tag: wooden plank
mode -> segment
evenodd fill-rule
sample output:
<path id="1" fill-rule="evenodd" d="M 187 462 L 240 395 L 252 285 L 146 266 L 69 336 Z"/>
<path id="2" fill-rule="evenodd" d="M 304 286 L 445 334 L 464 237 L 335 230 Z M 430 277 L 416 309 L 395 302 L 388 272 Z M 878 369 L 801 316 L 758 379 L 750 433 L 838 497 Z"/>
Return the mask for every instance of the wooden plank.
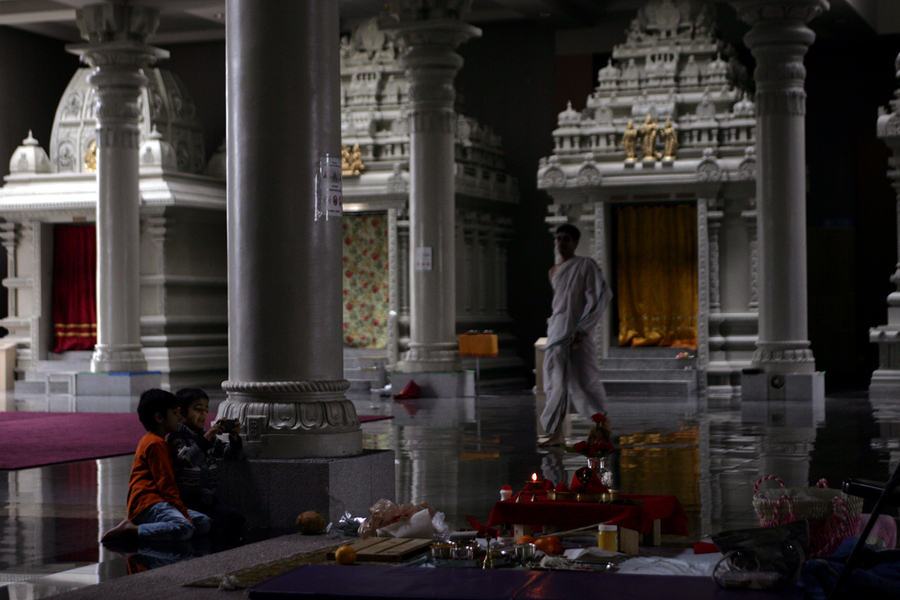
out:
<path id="1" fill-rule="evenodd" d="M 357 561 L 364 562 L 369 561 L 392 562 L 400 562 L 428 548 L 434 542 L 430 539 L 384 538 L 374 537 L 356 541 L 349 545 L 357 551 Z M 334 560 L 334 552 L 330 552 L 327 558 Z"/>

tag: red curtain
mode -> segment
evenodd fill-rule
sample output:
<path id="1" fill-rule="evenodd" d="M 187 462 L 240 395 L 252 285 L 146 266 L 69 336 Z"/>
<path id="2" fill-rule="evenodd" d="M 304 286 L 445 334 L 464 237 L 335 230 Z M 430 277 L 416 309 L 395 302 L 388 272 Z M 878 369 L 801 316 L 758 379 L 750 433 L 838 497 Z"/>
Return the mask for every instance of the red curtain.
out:
<path id="1" fill-rule="evenodd" d="M 53 306 L 54 332 L 54 353 L 76 350 L 92 350 L 96 342 L 96 230 L 94 225 L 56 225 L 54 229 Z"/>

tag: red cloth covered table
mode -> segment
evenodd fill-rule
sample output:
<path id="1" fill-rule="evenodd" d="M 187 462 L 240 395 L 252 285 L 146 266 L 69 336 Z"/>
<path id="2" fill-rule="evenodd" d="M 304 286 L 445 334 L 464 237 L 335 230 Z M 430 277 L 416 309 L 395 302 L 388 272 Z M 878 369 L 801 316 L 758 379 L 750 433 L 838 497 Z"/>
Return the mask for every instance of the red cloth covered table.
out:
<path id="1" fill-rule="evenodd" d="M 559 526 L 565 529 L 572 529 L 602 522 L 613 524 L 645 534 L 652 533 L 654 521 L 659 520 L 662 534 L 687 535 L 687 517 L 677 497 L 669 495 L 634 495 L 622 494 L 619 498 L 640 501 L 641 505 L 625 505 L 594 502 L 567 502 L 540 500 L 532 502 L 527 495 L 520 503 L 512 499 L 496 503 L 491 513 L 488 524 L 491 527 L 505 524 L 548 525 Z"/>

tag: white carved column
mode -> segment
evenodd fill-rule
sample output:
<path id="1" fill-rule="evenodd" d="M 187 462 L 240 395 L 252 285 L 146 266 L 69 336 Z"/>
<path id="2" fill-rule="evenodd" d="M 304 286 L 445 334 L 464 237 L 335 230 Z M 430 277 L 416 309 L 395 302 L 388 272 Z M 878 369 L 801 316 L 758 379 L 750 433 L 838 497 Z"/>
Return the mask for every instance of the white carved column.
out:
<path id="1" fill-rule="evenodd" d="M 751 312 L 758 312 L 759 302 L 759 253 L 758 230 L 758 218 L 756 198 L 751 198 L 749 201 L 749 209 L 742 211 L 741 216 L 746 225 L 748 233 L 749 256 L 750 266 L 750 295 L 747 310 Z"/>
<path id="2" fill-rule="evenodd" d="M 701 395 L 708 385 L 707 375 L 710 359 L 709 344 L 710 340 L 709 325 L 711 286 L 712 282 L 711 245 L 711 238 L 709 212 L 710 207 L 715 207 L 715 198 L 717 190 L 710 186 L 701 195 L 697 202 L 698 294 L 697 335 L 697 353 L 698 383 Z"/>
<path id="3" fill-rule="evenodd" d="M 398 359 L 399 337 L 399 312 L 400 308 L 399 293 L 399 280 L 398 275 L 399 271 L 398 248 L 399 244 L 398 223 L 398 208 L 389 208 L 387 212 L 388 224 L 388 245 L 389 279 L 388 293 L 389 299 L 387 327 L 388 331 L 387 340 L 388 364 L 393 368 L 396 364 Z"/>
<path id="4" fill-rule="evenodd" d="M 389 5 L 397 21 L 385 27 L 389 34 L 406 45 L 399 61 L 409 81 L 410 175 L 410 335 L 409 351 L 398 364 L 398 370 L 406 372 L 441 372 L 458 371 L 461 367 L 456 338 L 455 193 L 455 138 L 457 118 L 454 108 L 455 93 L 453 79 L 464 62 L 454 49 L 470 38 L 480 36 L 480 30 L 458 19 L 468 8 L 472 0 L 456 1 L 393 0 Z"/>
<path id="5" fill-rule="evenodd" d="M 720 245 L 719 241 L 724 215 L 722 210 L 712 210 L 707 213 L 708 225 L 709 267 L 709 314 L 721 312 L 721 290 L 720 267 Z"/>
<path id="6" fill-rule="evenodd" d="M 744 39 L 756 59 L 757 119 L 759 298 L 759 339 L 752 363 L 767 374 L 815 373 L 815 362 L 808 338 L 806 244 L 805 119 L 806 94 L 804 90 L 805 70 L 802 59 L 816 36 L 805 24 L 829 7 L 825 0 L 732 0 L 741 18 L 752 26 Z"/>
<path id="7" fill-rule="evenodd" d="M 362 434 L 354 406 L 344 395 L 350 384 L 343 377 L 342 314 L 342 220 L 339 205 L 323 201 L 340 193 L 339 13 L 337 3 L 308 0 L 269 3 L 256 0 L 228 0 L 226 13 L 227 121 L 228 192 L 227 197 L 229 352 L 229 380 L 222 385 L 228 396 L 218 415 L 241 419 L 246 434 L 245 453 L 252 458 L 296 458 L 356 455 L 362 452 Z"/>
<path id="8" fill-rule="evenodd" d="M 610 205 L 607 197 L 598 194 L 592 197 L 592 202 L 594 222 L 594 232 L 591 256 L 601 268 L 610 285 L 615 284 L 609 280 L 613 272 L 611 267 L 612 253 L 609 247 L 609 233 L 608 228 Z M 609 348 L 614 345 L 618 345 L 618 324 L 612 321 L 613 310 L 607 310 L 601 317 L 601 327 L 595 327 L 594 336 L 596 346 L 599 350 L 597 359 L 601 362 L 609 357 Z"/>
<path id="9" fill-rule="evenodd" d="M 139 94 L 148 81 L 141 69 L 168 55 L 166 51 L 147 45 L 144 40 L 155 31 L 158 21 L 158 10 L 138 5 L 114 4 L 87 5 L 76 12 L 81 35 L 90 43 L 67 48 L 95 69 L 87 80 L 96 90 L 95 112 L 97 117 L 98 193 L 96 215 L 97 249 L 97 341 L 91 361 L 92 372 L 143 372 L 148 368 L 140 342 L 140 212 L 139 169 L 140 119 Z"/>
<path id="10" fill-rule="evenodd" d="M 18 279 L 17 246 L 20 240 L 21 234 L 19 225 L 11 222 L 5 222 L 0 225 L 0 238 L 3 246 L 6 251 L 7 261 L 7 279 L 14 280 Z M 11 317 L 18 316 L 18 288 L 7 285 L 8 300 L 7 315 Z"/>
<path id="11" fill-rule="evenodd" d="M 898 263 L 895 271 L 890 280 L 898 289 L 887 296 L 888 313 L 888 324 L 870 329 L 870 341 L 879 345 L 879 366 L 873 373 L 869 388 L 870 396 L 882 396 L 895 399 L 900 391 L 900 247 L 898 247 Z M 893 154 L 889 159 L 889 169 L 888 173 L 898 197 L 896 216 L 898 233 L 900 233 L 900 89 L 894 93 L 897 99 L 891 101 L 889 111 L 882 110 L 877 121 L 877 134 L 891 150 Z M 900 54 L 894 63 L 898 79 L 900 79 Z"/>

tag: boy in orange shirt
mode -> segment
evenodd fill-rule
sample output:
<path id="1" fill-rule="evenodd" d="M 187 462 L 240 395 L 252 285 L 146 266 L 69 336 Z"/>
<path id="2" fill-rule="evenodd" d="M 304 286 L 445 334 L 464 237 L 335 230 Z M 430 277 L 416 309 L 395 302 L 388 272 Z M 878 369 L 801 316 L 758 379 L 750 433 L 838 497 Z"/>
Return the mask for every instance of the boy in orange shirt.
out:
<path id="1" fill-rule="evenodd" d="M 140 441 L 137 448 L 130 476 L 126 519 L 102 536 L 101 542 L 150 541 L 174 541 L 187 540 L 195 534 L 207 534 L 211 525 L 210 519 L 202 513 L 187 509 L 181 501 L 175 479 L 172 460 L 165 436 L 178 430 L 181 419 L 175 394 L 159 389 L 149 389 L 141 395 L 137 411 L 141 422 L 148 432 Z"/>

